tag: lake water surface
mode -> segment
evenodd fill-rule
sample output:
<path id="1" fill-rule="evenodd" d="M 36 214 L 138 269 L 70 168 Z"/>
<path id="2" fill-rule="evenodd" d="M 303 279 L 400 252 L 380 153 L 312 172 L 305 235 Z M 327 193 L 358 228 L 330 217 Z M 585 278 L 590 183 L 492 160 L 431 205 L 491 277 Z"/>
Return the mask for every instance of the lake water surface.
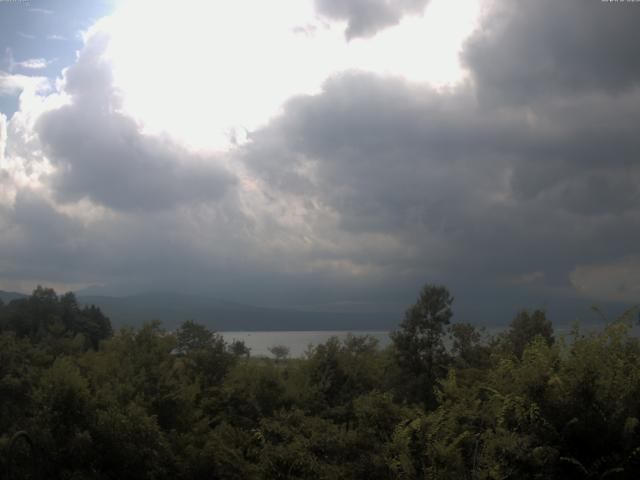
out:
<path id="1" fill-rule="evenodd" d="M 379 342 L 380 347 L 385 347 L 390 343 L 389 332 L 383 331 L 361 331 L 357 332 L 339 331 L 239 331 L 235 332 L 219 332 L 227 342 L 238 340 L 244 341 L 246 346 L 251 349 L 251 356 L 271 356 L 269 348 L 276 345 L 284 345 L 290 349 L 290 357 L 299 357 L 303 356 L 309 345 L 317 345 L 326 342 L 330 337 L 334 336 L 340 339 L 346 338 L 349 333 L 358 336 L 368 335 L 376 338 Z"/>

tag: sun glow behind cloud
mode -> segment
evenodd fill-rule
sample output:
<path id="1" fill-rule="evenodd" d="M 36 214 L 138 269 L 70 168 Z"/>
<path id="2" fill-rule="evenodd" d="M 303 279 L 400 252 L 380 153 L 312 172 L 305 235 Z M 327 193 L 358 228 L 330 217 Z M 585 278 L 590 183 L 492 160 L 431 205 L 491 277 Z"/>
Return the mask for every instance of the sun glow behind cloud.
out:
<path id="1" fill-rule="evenodd" d="M 115 81 L 124 94 L 124 109 L 141 121 L 149 132 L 164 132 L 194 148 L 226 149 L 246 138 L 246 134 L 262 125 L 279 112 L 284 102 L 294 95 L 319 93 L 324 80 L 337 72 L 354 69 L 401 76 L 411 80 L 443 85 L 459 80 L 463 74 L 457 61 L 457 54 L 462 42 L 472 29 L 477 15 L 477 0 L 464 0 L 464 4 L 434 0 L 423 17 L 411 17 L 369 39 L 344 40 L 344 25 L 328 23 L 314 13 L 312 0 L 281 0 L 276 3 L 251 0 L 237 0 L 224 2 L 149 0 L 132 0 L 121 4 L 114 14 L 95 25 L 94 30 L 106 31 L 111 38 L 108 55 L 113 63 Z"/>

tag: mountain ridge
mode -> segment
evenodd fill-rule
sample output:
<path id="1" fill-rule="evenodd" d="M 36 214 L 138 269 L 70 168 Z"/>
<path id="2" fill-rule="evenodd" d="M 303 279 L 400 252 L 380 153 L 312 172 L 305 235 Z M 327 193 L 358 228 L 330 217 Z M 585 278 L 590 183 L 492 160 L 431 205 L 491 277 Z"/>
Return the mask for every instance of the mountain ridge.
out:
<path id="1" fill-rule="evenodd" d="M 200 295 L 171 293 L 146 293 L 122 297 L 106 296 L 102 295 L 78 296 L 79 303 L 86 305 L 95 304 L 109 317 L 115 327 L 126 325 L 137 326 L 147 321 L 160 320 L 165 327 L 172 328 L 187 320 L 194 320 L 218 331 L 278 331 L 299 330 L 303 331 L 326 330 L 387 330 L 393 327 L 397 320 L 388 313 L 369 313 L 322 311 L 307 311 L 302 309 L 263 307 L 238 303 Z"/>

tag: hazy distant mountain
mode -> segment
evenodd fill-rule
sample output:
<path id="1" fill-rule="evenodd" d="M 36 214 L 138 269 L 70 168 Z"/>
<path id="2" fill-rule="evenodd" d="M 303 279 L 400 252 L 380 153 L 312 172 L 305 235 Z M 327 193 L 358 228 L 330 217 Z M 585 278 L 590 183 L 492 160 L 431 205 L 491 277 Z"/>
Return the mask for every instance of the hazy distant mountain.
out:
<path id="1" fill-rule="evenodd" d="M 150 293 L 123 297 L 88 295 L 79 295 L 78 299 L 81 304 L 93 304 L 99 307 L 111 320 L 114 327 L 125 325 L 137 326 L 149 320 L 160 320 L 166 328 L 173 328 L 186 320 L 192 320 L 205 324 L 214 330 L 223 331 L 246 330 L 388 330 L 397 327 L 399 316 L 386 312 L 381 313 L 351 311 L 343 312 L 330 311 L 295 309 L 280 309 L 257 307 L 224 301 L 204 296 L 169 293 Z"/>
<path id="2" fill-rule="evenodd" d="M 195 320 L 217 331 L 350 330 L 355 331 L 390 330 L 395 329 L 403 319 L 404 309 L 393 305 L 375 305 L 344 302 L 324 305 L 303 305 L 292 307 L 267 308 L 225 301 L 204 295 L 179 294 L 174 292 L 141 294 L 122 296 L 93 294 L 86 291 L 77 292 L 78 302 L 85 305 L 94 304 L 102 309 L 116 328 L 124 325 L 139 326 L 150 320 L 160 320 L 165 328 L 174 328 L 186 320 Z M 557 328 L 567 328 L 573 320 L 579 319 L 583 325 L 602 323 L 602 319 L 590 309 L 590 304 L 578 298 L 560 300 L 551 298 L 548 305 L 532 302 L 528 299 L 509 296 L 508 301 L 496 302 L 496 312 L 478 311 L 474 305 L 481 301 L 472 297 L 457 300 L 454 306 L 454 322 L 468 322 L 493 328 L 506 326 L 520 309 L 544 308 Z M 630 306 L 612 302 L 602 302 L 598 304 L 609 319 L 613 319 Z M 28 296 L 20 293 L 0 291 L 0 298 L 4 303 Z"/>
<path id="3" fill-rule="evenodd" d="M 15 292 L 8 292 L 0 290 L 0 300 L 5 303 L 7 303 L 15 299 L 25 298 L 28 296 L 27 295 Z"/>

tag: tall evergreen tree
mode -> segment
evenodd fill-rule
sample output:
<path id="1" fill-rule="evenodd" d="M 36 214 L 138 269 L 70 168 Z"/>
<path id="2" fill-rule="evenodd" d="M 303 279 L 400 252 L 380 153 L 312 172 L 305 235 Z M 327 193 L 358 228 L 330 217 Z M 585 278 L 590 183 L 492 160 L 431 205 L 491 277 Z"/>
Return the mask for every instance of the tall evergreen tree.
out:
<path id="1" fill-rule="evenodd" d="M 446 353 L 443 340 L 446 325 L 448 325 L 453 314 L 451 308 L 453 298 L 446 287 L 426 284 L 423 288 L 415 304 L 406 311 L 405 318 L 399 329 L 391 334 L 397 362 L 403 374 L 402 384 L 404 388 L 407 400 L 421 403 L 430 408 L 435 407 L 435 398 L 434 387 L 437 379 L 442 377 L 446 371 Z"/>

